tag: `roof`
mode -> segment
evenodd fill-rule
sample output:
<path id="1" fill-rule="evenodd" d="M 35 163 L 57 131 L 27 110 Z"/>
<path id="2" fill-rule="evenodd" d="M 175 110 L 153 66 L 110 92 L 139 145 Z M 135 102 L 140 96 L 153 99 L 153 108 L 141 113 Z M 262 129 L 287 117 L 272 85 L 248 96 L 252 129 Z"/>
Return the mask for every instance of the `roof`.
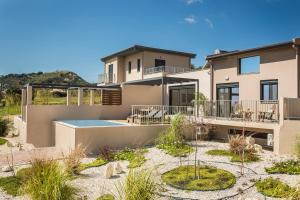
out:
<path id="1" fill-rule="evenodd" d="M 172 77 L 163 76 L 161 77 L 150 78 L 146 79 L 140 80 L 129 81 L 122 84 L 125 85 L 151 85 L 151 86 L 155 85 L 170 84 L 176 83 L 193 82 L 199 82 L 199 80 L 197 79 L 188 78 Z"/>
<path id="2" fill-rule="evenodd" d="M 34 83 L 29 83 L 25 85 L 24 88 L 28 86 L 32 86 L 34 88 L 42 88 L 47 89 L 45 88 L 58 89 L 72 89 L 76 88 L 91 89 L 105 89 L 120 88 L 120 84 L 116 84 L 105 86 L 107 85 L 101 86 L 99 86 L 91 84 L 82 85 L 72 84 L 54 84 L 38 83 L 40 84 Z"/>
<path id="3" fill-rule="evenodd" d="M 230 51 L 218 54 L 207 55 L 206 60 L 210 60 L 216 58 L 224 57 L 228 56 L 241 54 L 246 53 L 254 52 L 260 50 L 265 50 L 275 48 L 287 46 L 291 46 L 291 48 L 294 43 L 295 45 L 295 40 L 299 41 L 299 38 L 298 38 L 291 41 L 281 43 L 277 43 L 269 45 L 262 46 L 254 48 L 251 48 L 243 50 Z"/>
<path id="4" fill-rule="evenodd" d="M 139 45 L 135 45 L 133 46 L 128 48 L 112 54 L 105 57 L 101 58 L 101 61 L 105 62 L 105 61 L 114 57 L 120 56 L 124 56 L 132 54 L 143 51 L 149 51 L 162 53 L 173 54 L 177 55 L 186 56 L 191 58 L 195 58 L 197 54 L 185 52 L 179 51 L 170 50 L 157 48 L 150 47 Z"/>

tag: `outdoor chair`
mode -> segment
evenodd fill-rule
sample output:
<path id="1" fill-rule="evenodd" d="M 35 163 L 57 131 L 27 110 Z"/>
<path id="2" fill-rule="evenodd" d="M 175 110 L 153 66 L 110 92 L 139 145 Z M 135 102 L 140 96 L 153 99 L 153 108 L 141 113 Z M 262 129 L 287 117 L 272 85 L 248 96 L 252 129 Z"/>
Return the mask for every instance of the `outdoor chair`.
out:
<path id="1" fill-rule="evenodd" d="M 138 124 L 144 123 L 148 121 L 148 119 L 154 118 L 154 116 L 159 112 L 156 110 L 151 110 L 148 114 L 144 115 L 140 115 L 136 114 L 132 116 L 132 122 L 135 123 L 140 123 Z"/>
<path id="2" fill-rule="evenodd" d="M 230 118 L 233 119 L 242 119 L 243 117 L 243 110 L 242 105 L 238 104 L 236 104 L 234 108 L 234 112 L 232 114 L 231 112 Z"/>
<path id="3" fill-rule="evenodd" d="M 262 120 L 263 123 L 265 121 L 263 120 L 268 120 L 273 121 L 273 115 L 275 114 L 276 106 L 274 103 L 271 108 L 272 109 L 270 109 L 267 111 L 260 111 L 258 115 L 258 121 Z"/>
<path id="4" fill-rule="evenodd" d="M 157 112 L 153 117 L 153 122 L 162 122 L 160 121 L 165 120 L 165 117 L 167 113 L 167 110 L 161 110 Z M 170 119 L 169 117 L 168 120 Z"/>

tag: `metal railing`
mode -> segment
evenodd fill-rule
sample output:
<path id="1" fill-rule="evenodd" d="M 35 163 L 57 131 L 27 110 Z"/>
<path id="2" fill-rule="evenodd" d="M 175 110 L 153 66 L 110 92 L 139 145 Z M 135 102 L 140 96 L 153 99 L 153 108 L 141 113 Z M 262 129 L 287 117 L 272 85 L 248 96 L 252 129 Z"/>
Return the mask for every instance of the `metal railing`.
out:
<path id="1" fill-rule="evenodd" d="M 249 100 L 232 101 L 230 100 L 215 100 L 213 101 L 199 101 L 199 113 L 201 117 L 208 118 L 222 119 L 231 120 L 249 121 L 254 122 L 279 122 L 279 101 L 271 101 Z"/>
<path id="2" fill-rule="evenodd" d="M 156 67 L 145 67 L 144 69 L 144 73 L 145 75 L 150 74 L 164 72 L 169 74 L 180 73 L 192 71 L 192 69 L 190 68 L 179 67 L 167 66 L 160 66 Z"/>
<path id="3" fill-rule="evenodd" d="M 132 105 L 132 114 L 130 117 L 131 122 L 139 124 L 169 124 L 171 120 L 176 114 L 180 113 L 189 116 L 195 115 L 195 108 L 191 106 L 172 106 L 152 105 Z"/>
<path id="4" fill-rule="evenodd" d="M 106 73 L 102 74 L 99 74 L 98 77 L 98 84 L 109 83 L 114 83 L 116 82 L 116 78 L 115 74 L 111 74 Z"/>

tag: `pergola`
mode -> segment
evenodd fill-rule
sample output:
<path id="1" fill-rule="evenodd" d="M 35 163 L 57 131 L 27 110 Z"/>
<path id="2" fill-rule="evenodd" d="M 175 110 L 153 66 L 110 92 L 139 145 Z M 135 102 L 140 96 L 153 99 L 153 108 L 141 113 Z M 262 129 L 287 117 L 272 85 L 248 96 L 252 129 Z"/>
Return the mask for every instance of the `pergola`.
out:
<path id="1" fill-rule="evenodd" d="M 93 104 L 94 98 L 94 92 L 95 90 L 99 90 L 103 91 L 104 90 L 120 90 L 120 84 L 116 84 L 105 86 L 99 86 L 90 84 L 86 85 L 66 84 L 42 84 L 44 83 L 39 84 L 33 83 L 28 83 L 30 84 L 26 84 L 22 90 L 22 105 L 31 105 L 32 103 L 33 89 L 62 89 L 67 90 L 67 105 L 71 105 L 71 90 L 77 89 L 78 91 L 78 105 L 82 105 L 83 101 L 83 90 L 90 90 L 90 104 Z"/>
<path id="2" fill-rule="evenodd" d="M 180 83 L 195 82 L 196 84 L 196 92 L 199 93 L 199 80 L 197 79 L 190 78 L 186 78 L 167 76 L 161 76 L 163 77 L 148 78 L 148 79 L 129 81 L 122 84 L 125 85 L 139 85 L 158 86 L 162 86 L 161 105 L 164 105 L 165 101 L 164 97 L 165 91 L 165 86 L 168 84 Z"/>

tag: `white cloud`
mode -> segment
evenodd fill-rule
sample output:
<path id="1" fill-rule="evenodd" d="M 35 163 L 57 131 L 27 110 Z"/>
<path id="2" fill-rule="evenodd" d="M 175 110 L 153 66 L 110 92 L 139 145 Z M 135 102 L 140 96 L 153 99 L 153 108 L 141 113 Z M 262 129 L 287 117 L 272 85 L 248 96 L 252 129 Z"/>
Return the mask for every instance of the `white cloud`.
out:
<path id="1" fill-rule="evenodd" d="M 186 4 L 190 5 L 196 3 L 203 3 L 204 0 L 185 0 Z"/>
<path id="2" fill-rule="evenodd" d="M 212 29 L 214 28 L 214 24 L 213 23 L 209 18 L 205 18 L 204 20 L 208 26 Z"/>
<path id="3" fill-rule="evenodd" d="M 196 16 L 191 16 L 193 15 L 189 16 L 184 19 L 185 21 L 186 22 L 190 24 L 195 24 L 197 21 L 195 17 Z"/>

